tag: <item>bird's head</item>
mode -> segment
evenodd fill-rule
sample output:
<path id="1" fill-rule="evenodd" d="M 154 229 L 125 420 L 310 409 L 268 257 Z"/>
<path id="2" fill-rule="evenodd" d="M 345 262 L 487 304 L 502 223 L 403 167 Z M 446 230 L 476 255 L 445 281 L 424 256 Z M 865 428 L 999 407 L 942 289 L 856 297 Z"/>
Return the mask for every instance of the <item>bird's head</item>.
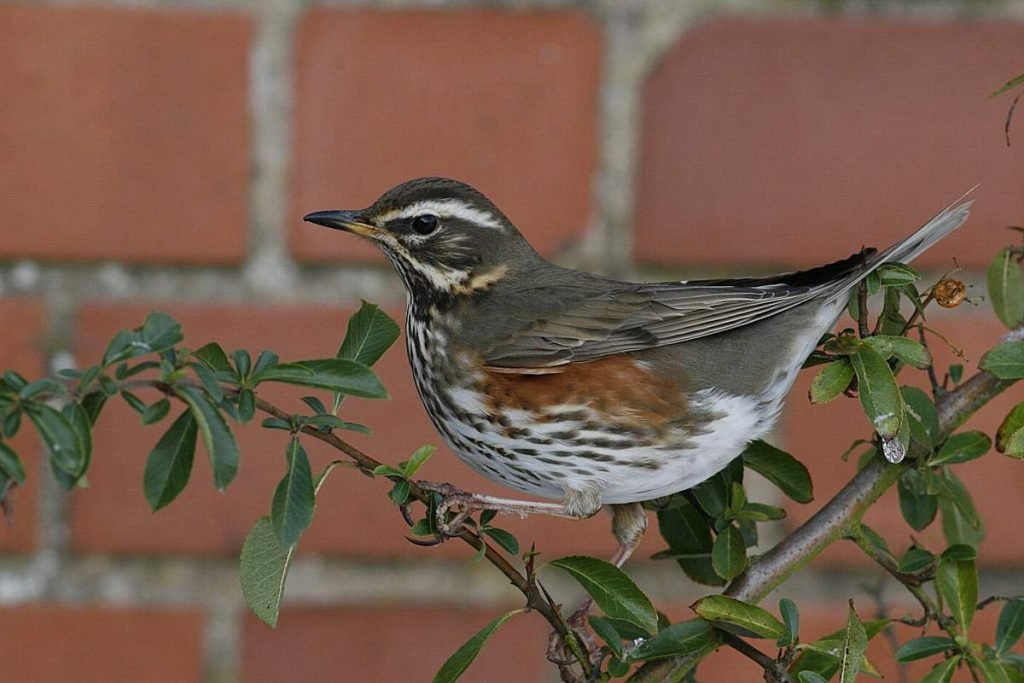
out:
<path id="1" fill-rule="evenodd" d="M 321 211 L 307 214 L 304 220 L 331 228 L 347 231 L 368 239 L 379 247 L 399 272 L 408 291 L 414 298 L 464 295 L 487 289 L 518 266 L 539 258 L 508 218 L 483 194 L 466 184 L 446 178 L 422 178 L 403 183 L 389 190 L 366 209 Z"/>

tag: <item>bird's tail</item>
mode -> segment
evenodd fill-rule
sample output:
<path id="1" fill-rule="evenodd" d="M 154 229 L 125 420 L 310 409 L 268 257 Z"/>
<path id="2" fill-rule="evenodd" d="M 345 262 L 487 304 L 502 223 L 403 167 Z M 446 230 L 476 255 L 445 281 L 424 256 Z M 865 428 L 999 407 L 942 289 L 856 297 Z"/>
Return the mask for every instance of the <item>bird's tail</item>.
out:
<path id="1" fill-rule="evenodd" d="M 886 249 L 871 255 L 866 258 L 862 267 L 840 282 L 834 290 L 835 296 L 844 293 L 883 264 L 895 262 L 908 263 L 955 230 L 967 220 L 972 200 L 963 201 L 978 186 L 974 187 L 937 215 L 910 236 Z"/>

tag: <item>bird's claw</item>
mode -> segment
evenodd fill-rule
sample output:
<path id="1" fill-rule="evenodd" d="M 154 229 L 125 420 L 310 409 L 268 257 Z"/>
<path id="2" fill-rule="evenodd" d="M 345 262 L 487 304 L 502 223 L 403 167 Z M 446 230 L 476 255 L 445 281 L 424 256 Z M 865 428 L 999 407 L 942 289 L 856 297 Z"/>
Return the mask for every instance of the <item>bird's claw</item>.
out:
<path id="1" fill-rule="evenodd" d="M 460 535 L 465 522 L 478 507 L 474 506 L 472 495 L 448 483 L 423 481 L 418 483 L 421 489 L 438 494 L 441 499 L 435 506 L 435 525 L 439 535 L 446 538 Z"/>
<path id="2" fill-rule="evenodd" d="M 471 497 L 463 492 L 458 494 L 445 496 L 436 507 L 435 516 L 437 530 L 442 536 L 451 537 L 460 535 L 465 522 L 475 509 L 471 504 Z M 450 512 L 454 515 L 449 517 Z"/>

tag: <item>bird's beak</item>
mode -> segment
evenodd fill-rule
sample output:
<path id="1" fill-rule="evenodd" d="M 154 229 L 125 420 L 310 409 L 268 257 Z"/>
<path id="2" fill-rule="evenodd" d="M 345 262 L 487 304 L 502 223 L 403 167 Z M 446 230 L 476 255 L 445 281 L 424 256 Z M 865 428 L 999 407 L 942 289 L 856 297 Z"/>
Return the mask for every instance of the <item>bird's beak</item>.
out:
<path id="1" fill-rule="evenodd" d="M 360 219 L 361 211 L 330 210 L 332 211 L 321 211 L 310 213 L 304 216 L 302 220 L 330 228 L 347 231 L 363 237 L 377 239 L 382 230 Z"/>

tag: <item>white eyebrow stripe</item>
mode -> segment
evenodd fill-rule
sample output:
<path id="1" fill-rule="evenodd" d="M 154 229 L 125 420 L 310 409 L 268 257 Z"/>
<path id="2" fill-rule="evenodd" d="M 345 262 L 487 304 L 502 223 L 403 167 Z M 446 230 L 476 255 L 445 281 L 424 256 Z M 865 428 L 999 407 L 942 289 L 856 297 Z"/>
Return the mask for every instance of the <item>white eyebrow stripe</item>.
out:
<path id="1" fill-rule="evenodd" d="M 492 213 L 477 209 L 457 200 L 423 200 L 399 209 L 393 210 L 377 217 L 377 221 L 381 226 L 393 220 L 407 218 L 426 213 L 433 213 L 442 218 L 447 217 L 456 218 L 482 226 L 498 230 L 504 229 L 501 223 Z"/>

